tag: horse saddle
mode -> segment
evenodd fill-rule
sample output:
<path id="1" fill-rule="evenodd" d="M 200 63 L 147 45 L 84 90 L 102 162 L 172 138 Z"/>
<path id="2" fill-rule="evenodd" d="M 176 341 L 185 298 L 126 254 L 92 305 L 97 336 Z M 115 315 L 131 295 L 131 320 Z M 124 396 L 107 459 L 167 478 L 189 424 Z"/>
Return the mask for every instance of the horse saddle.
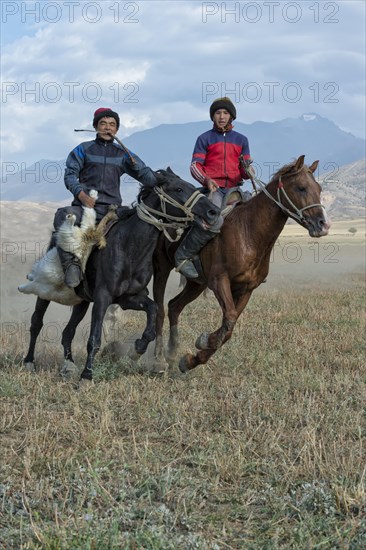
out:
<path id="1" fill-rule="evenodd" d="M 221 214 L 224 219 L 238 204 L 248 202 L 252 198 L 252 194 L 248 191 L 244 191 L 239 187 L 234 187 L 229 190 L 223 198 L 223 202 L 221 208 Z M 197 255 L 192 258 L 192 261 L 199 276 L 199 278 L 195 282 L 199 283 L 203 282 L 205 279 L 201 262 L 199 255 Z"/>
<path id="2" fill-rule="evenodd" d="M 228 191 L 228 193 L 224 196 L 223 201 L 221 208 L 221 215 L 225 218 L 239 203 L 248 202 L 252 198 L 252 194 L 248 191 L 244 191 L 239 187 L 234 187 Z"/>
<path id="3" fill-rule="evenodd" d="M 116 208 L 115 212 L 117 217 L 114 218 L 109 220 L 105 225 L 104 231 L 103 234 L 106 238 L 111 229 L 115 225 L 120 221 L 125 221 L 131 217 L 136 211 L 136 209 L 135 208 L 131 208 L 127 206 L 121 206 L 117 208 Z"/>

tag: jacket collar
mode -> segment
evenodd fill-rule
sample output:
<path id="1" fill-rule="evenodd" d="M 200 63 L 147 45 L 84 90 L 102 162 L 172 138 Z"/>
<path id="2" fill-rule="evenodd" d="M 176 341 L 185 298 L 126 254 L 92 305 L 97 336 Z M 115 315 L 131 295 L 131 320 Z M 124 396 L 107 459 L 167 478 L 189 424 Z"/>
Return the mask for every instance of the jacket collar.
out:
<path id="1" fill-rule="evenodd" d="M 224 128 L 217 127 L 214 123 L 213 128 L 213 130 L 219 133 L 225 133 L 231 131 L 233 129 L 233 125 L 230 123 Z"/>
<path id="2" fill-rule="evenodd" d="M 113 140 L 106 140 L 102 138 L 97 135 L 97 137 L 95 139 L 96 142 L 100 144 L 106 145 L 113 144 Z"/>

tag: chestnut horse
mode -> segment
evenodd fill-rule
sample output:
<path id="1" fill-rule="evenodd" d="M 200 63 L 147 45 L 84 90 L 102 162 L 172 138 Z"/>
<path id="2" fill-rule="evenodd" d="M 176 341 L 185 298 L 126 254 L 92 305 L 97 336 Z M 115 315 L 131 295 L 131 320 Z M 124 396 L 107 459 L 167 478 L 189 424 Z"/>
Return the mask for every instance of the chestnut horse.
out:
<path id="1" fill-rule="evenodd" d="M 175 362 L 179 346 L 178 325 L 179 317 L 185 306 L 197 298 L 207 287 L 212 290 L 222 309 L 222 322 L 218 329 L 211 333 L 203 332 L 196 341 L 197 354 L 186 353 L 180 360 L 179 369 L 184 373 L 201 364 L 205 364 L 220 347 L 230 339 L 237 320 L 247 304 L 253 292 L 267 277 L 272 249 L 288 218 L 293 218 L 308 231 L 311 237 L 327 236 L 330 225 L 327 219 L 324 207 L 320 203 L 321 188 L 313 176 L 319 161 L 315 161 L 310 167 L 304 164 L 304 154 L 294 162 L 281 168 L 272 178 L 268 185 L 261 185 L 262 190 L 250 200 L 235 207 L 225 220 L 220 233 L 199 253 L 205 279 L 188 280 L 183 290 L 168 303 L 168 314 L 170 325 L 168 348 L 165 356 L 170 366 Z M 161 238 L 154 257 L 154 299 L 158 306 L 154 371 L 163 370 L 166 366 L 162 336 L 164 317 L 164 293 L 169 274 L 173 267 L 174 249 L 166 240 Z"/>

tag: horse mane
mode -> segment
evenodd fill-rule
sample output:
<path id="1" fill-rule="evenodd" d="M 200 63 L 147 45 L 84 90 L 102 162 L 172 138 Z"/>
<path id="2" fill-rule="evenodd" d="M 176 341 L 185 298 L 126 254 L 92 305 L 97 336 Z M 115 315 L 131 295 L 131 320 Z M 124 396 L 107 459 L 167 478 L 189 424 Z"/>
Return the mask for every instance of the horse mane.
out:
<path id="1" fill-rule="evenodd" d="M 151 193 L 153 188 L 152 187 L 142 186 L 137 196 L 136 200 L 138 204 L 145 201 L 149 197 Z M 133 205 L 135 204 L 134 202 Z"/>
<path id="2" fill-rule="evenodd" d="M 157 179 L 157 185 L 161 186 L 172 181 L 172 177 L 180 180 L 182 179 L 176 174 L 168 167 L 167 170 L 161 169 L 154 172 Z M 142 186 L 137 196 L 137 202 L 145 201 L 150 195 L 153 189 L 153 187 Z"/>
<path id="3" fill-rule="evenodd" d="M 290 172 L 295 167 L 296 161 L 297 160 L 294 161 L 281 167 L 278 171 L 273 174 L 271 178 L 269 183 L 270 183 L 279 179 L 286 174 Z"/>
<path id="4" fill-rule="evenodd" d="M 251 200 L 246 202 L 240 203 L 237 207 L 232 210 L 229 215 L 232 220 L 235 220 L 238 216 L 239 220 L 242 214 L 242 209 L 253 208 L 254 200 L 255 202 L 257 197 L 262 197 L 264 193 L 263 189 L 258 189 L 257 194 L 253 196 Z M 276 172 L 272 176 L 268 184 L 266 184 L 266 187 L 271 183 L 280 179 L 284 175 L 289 173 L 294 168 L 297 161 L 296 160 L 283 166 Z"/>

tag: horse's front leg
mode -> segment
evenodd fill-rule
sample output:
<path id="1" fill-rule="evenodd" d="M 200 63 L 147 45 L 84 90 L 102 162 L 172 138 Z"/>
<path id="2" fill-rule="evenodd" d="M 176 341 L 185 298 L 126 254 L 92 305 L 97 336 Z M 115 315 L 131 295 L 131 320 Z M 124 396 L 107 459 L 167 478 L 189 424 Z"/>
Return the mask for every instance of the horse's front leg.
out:
<path id="1" fill-rule="evenodd" d="M 31 318 L 30 337 L 30 342 L 27 354 L 23 361 L 24 369 L 30 372 L 35 372 L 34 359 L 34 354 L 36 342 L 40 332 L 43 326 L 43 319 L 47 309 L 50 304 L 50 301 L 39 298 L 37 298 L 35 310 Z"/>
<path id="2" fill-rule="evenodd" d="M 231 289 L 230 281 L 228 277 L 222 277 L 219 279 L 213 281 L 212 288 L 216 298 L 220 305 L 223 314 L 221 326 L 215 331 L 211 333 L 207 332 L 203 332 L 196 340 L 196 348 L 203 350 L 210 349 L 215 350 L 219 349 L 226 340 L 230 338 L 237 319 L 238 315 Z"/>
<path id="3" fill-rule="evenodd" d="M 147 317 L 145 329 L 140 339 L 137 339 L 134 344 L 134 349 L 130 354 L 131 359 L 136 360 L 140 358 L 140 356 L 146 352 L 149 343 L 155 339 L 156 334 L 155 330 L 157 314 L 157 305 L 153 300 L 149 298 L 147 289 L 145 289 L 138 294 L 133 296 L 123 296 L 118 302 L 124 310 L 128 310 L 145 311 Z"/>
<path id="4" fill-rule="evenodd" d="M 112 297 L 105 291 L 99 290 L 97 298 L 94 303 L 92 311 L 91 328 L 87 346 L 87 359 L 85 367 L 81 374 L 81 379 L 92 381 L 92 371 L 94 359 L 97 352 L 99 351 L 101 344 L 102 329 L 104 317 L 107 309 L 112 304 Z"/>
<path id="5" fill-rule="evenodd" d="M 72 355 L 71 346 L 77 327 L 85 316 L 89 306 L 89 302 L 84 301 L 76 305 L 73 308 L 71 317 L 62 334 L 62 338 L 61 342 L 64 350 L 64 364 L 61 370 L 61 375 L 65 380 L 70 381 L 77 382 L 79 378 L 79 369 L 75 364 Z"/>
<path id="6" fill-rule="evenodd" d="M 216 296 L 219 302 L 223 312 L 223 318 L 221 326 L 215 331 L 211 333 L 202 333 L 196 342 L 196 346 L 199 350 L 196 355 L 191 354 L 187 354 L 181 358 L 179 365 L 180 371 L 185 372 L 191 370 L 200 364 L 205 364 L 216 351 L 226 342 L 230 339 L 237 320 L 243 310 L 246 306 L 252 293 L 252 290 L 245 291 L 237 295 L 234 299 L 231 292 L 229 280 L 221 280 L 221 283 L 214 290 Z"/>
<path id="7" fill-rule="evenodd" d="M 186 285 L 180 293 L 169 302 L 168 307 L 168 313 L 170 329 L 169 330 L 169 338 L 166 355 L 167 360 L 169 364 L 173 364 L 178 354 L 179 342 L 179 336 L 178 327 L 179 317 L 186 305 L 194 300 L 205 290 L 206 286 L 187 280 Z"/>

